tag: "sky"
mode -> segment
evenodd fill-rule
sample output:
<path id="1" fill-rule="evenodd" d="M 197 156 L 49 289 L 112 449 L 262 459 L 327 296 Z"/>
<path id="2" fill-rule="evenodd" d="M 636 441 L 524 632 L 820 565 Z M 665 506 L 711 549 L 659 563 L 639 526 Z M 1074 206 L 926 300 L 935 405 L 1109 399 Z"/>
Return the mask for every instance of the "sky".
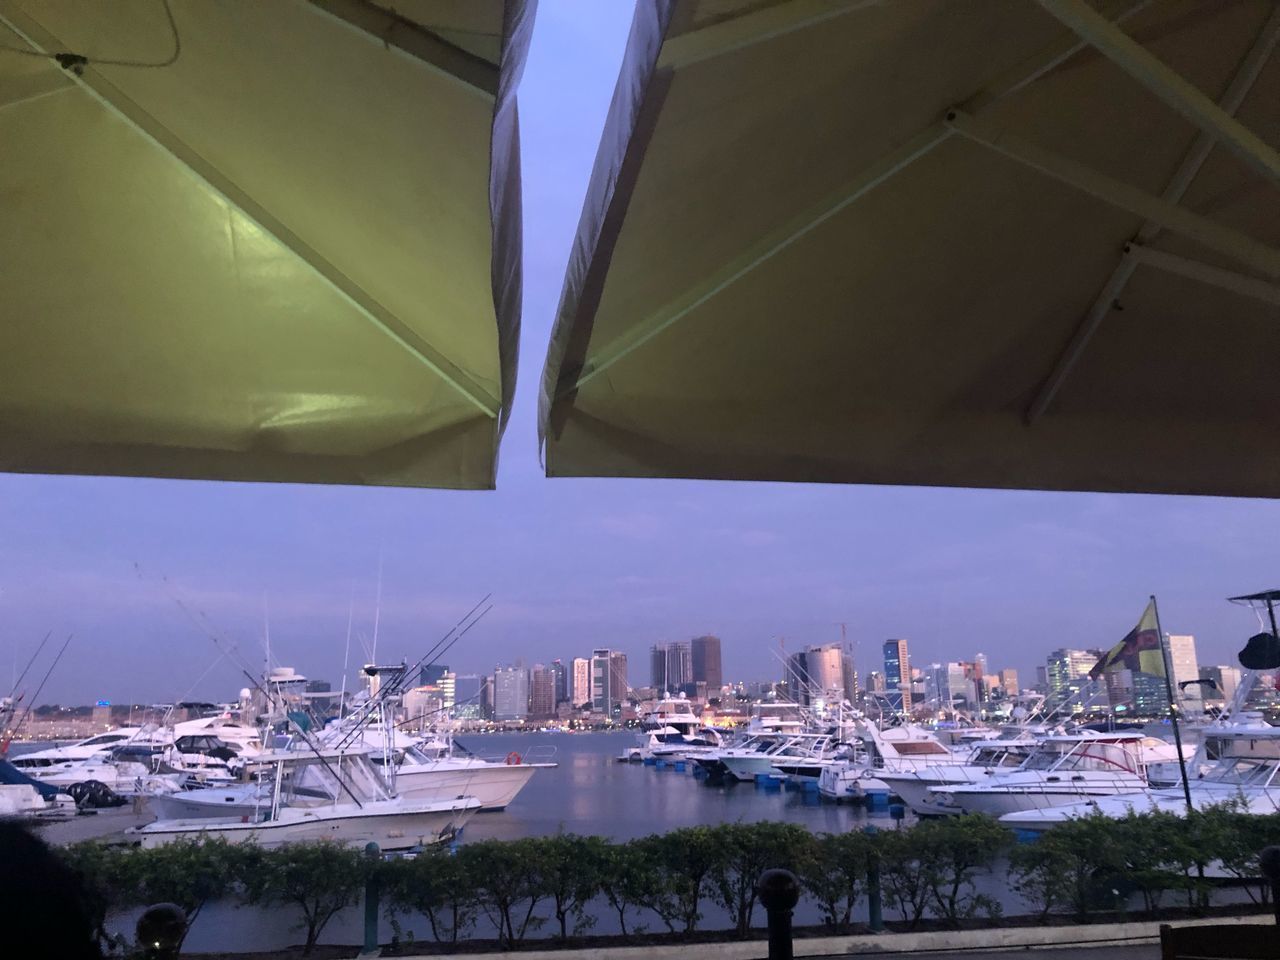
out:
<path id="1" fill-rule="evenodd" d="M 491 670 L 500 661 L 546 662 L 609 645 L 629 653 L 632 683 L 648 683 L 648 645 L 712 632 L 722 637 L 727 679 L 762 679 L 777 675 L 776 650 L 846 639 L 856 647 L 859 672 L 880 668 L 883 639 L 906 636 L 915 665 L 987 654 L 990 668 L 1015 667 L 1026 685 L 1052 648 L 1111 646 L 1135 624 L 1150 593 L 1158 594 L 1164 630 L 1196 635 L 1201 663 L 1230 663 L 1258 621 L 1225 597 L 1280 585 L 1280 503 L 1270 501 L 824 485 L 545 479 L 536 445 L 536 392 L 563 272 L 630 19 L 624 0 L 542 0 L 520 96 L 525 201 L 525 292 L 519 387 L 501 452 L 497 492 L 467 492 L 0 475 L 0 694 L 47 632 L 53 637 L 23 689 L 32 692 L 56 645 L 73 637 L 39 702 L 159 702 L 188 698 L 227 699 L 245 685 L 238 663 L 261 669 L 268 632 L 273 661 L 338 685 L 346 658 L 352 673 L 376 635 L 378 661 L 415 660 L 481 598 L 492 593 L 493 610 L 444 660 L 458 672 Z"/>

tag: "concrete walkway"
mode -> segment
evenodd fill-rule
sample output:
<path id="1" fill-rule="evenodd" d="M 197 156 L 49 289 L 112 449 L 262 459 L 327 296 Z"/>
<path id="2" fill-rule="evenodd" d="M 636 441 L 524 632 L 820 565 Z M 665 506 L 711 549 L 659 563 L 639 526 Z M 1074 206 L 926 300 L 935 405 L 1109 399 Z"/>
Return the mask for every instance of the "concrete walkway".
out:
<path id="1" fill-rule="evenodd" d="M 812 960 L 874 955 L 876 960 L 914 956 L 935 960 L 978 960 L 989 956 L 1010 960 L 1010 954 L 1034 951 L 1033 960 L 1066 960 L 1088 949 L 1087 960 L 1156 960 L 1159 955 L 1159 921 L 1050 927 L 1014 927 L 980 930 L 903 933 L 798 939 L 794 942 L 794 955 Z M 419 956 L 411 960 L 438 960 L 442 956 L 454 956 L 463 960 L 571 960 L 588 954 L 593 960 L 687 960 L 692 955 L 701 960 L 764 960 L 767 956 L 767 942 L 762 940 L 643 946 L 597 947 L 579 951 L 550 949 L 497 953 Z M 1220 924 L 1274 924 L 1271 916 L 1261 915 L 1247 917 L 1176 921 L 1177 926 Z"/>

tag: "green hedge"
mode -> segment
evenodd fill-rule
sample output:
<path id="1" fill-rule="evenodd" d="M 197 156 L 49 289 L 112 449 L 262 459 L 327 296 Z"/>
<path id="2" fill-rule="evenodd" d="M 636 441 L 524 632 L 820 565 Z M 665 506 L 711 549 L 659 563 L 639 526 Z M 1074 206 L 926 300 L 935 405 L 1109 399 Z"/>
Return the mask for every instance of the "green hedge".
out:
<path id="1" fill-rule="evenodd" d="M 464 844 L 454 853 L 436 849 L 412 859 L 377 860 L 332 844 L 296 845 L 269 851 L 215 841 L 177 843 L 149 850 L 82 844 L 65 849 L 65 856 L 84 874 L 94 896 L 101 930 L 110 911 L 165 901 L 181 905 L 193 923 L 205 903 L 217 899 L 292 906 L 301 913 L 308 951 L 335 913 L 360 900 L 367 880 L 376 879 L 393 923 L 407 915 L 425 915 L 433 938 L 444 943 L 470 938 L 484 919 L 509 948 L 544 930 L 560 940 L 589 932 L 600 913 L 613 912 L 624 935 L 642 931 L 655 920 L 671 933 L 698 931 L 708 905 L 719 906 L 738 935 L 746 935 L 759 918 L 754 883 L 764 869 L 783 866 L 797 873 L 804 897 L 832 931 L 848 930 L 873 870 L 878 872 L 885 908 L 913 928 L 928 916 L 955 927 L 972 918 L 999 919 L 1000 905 L 977 890 L 977 877 L 1007 867 L 1009 884 L 1042 919 L 1068 911 L 1084 919 L 1139 890 L 1148 909 L 1156 909 L 1170 892 L 1183 896 L 1192 908 L 1205 904 L 1209 884 L 1201 877 L 1206 866 L 1246 882 L 1252 899 L 1265 900 L 1256 857 L 1264 846 L 1280 842 L 1280 816 L 1245 816 L 1226 806 L 1187 818 L 1153 812 L 1117 820 L 1095 817 L 1062 824 L 1030 843 L 1016 843 L 1014 834 L 990 818 L 973 816 L 927 821 L 905 829 L 815 836 L 800 826 L 771 822 L 688 828 L 620 843 L 572 835 Z"/>

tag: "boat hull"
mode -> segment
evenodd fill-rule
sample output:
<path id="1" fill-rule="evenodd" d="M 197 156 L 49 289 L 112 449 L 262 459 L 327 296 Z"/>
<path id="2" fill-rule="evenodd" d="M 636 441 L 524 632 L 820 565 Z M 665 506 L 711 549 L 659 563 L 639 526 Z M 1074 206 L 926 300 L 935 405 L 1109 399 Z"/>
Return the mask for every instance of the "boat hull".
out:
<path id="1" fill-rule="evenodd" d="M 536 764 L 493 764 L 459 768 L 437 767 L 433 765 L 403 766 L 397 771 L 395 788 L 398 796 L 417 801 L 447 801 L 470 796 L 479 801 L 483 811 L 501 810 L 511 803 L 540 767 Z"/>
<path id="2" fill-rule="evenodd" d="M 384 852 L 449 842 L 479 808 L 478 802 L 470 801 L 453 808 L 430 810 L 407 810 L 395 801 L 369 802 L 353 812 L 331 808 L 309 809 L 288 808 L 281 811 L 279 819 L 257 823 L 219 819 L 203 819 L 160 821 L 138 829 L 133 834 L 143 848 L 152 848 L 182 840 L 222 839 L 230 843 L 254 843 L 265 848 L 300 842 L 332 841 L 358 849 L 373 841 Z"/>

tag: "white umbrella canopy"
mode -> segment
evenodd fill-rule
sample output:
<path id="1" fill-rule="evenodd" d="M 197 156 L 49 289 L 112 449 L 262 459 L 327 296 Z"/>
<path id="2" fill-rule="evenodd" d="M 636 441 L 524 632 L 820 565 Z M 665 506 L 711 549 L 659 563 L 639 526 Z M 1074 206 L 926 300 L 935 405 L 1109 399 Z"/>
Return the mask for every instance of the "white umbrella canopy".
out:
<path id="1" fill-rule="evenodd" d="M 639 6 L 571 259 L 544 373 L 540 425 L 549 475 L 674 477 L 1279 496 L 1280 326 L 1280 7 L 1271 0 L 779 0 L 697 0 L 673 4 L 645 0 Z"/>
<path id="2" fill-rule="evenodd" d="M 0 468 L 6 471 L 471 488 L 493 487 L 497 449 L 513 391 L 520 304 L 520 192 L 515 95 L 532 25 L 533 0 L 283 0 L 249 3 L 196 0 L 0 0 Z"/>

